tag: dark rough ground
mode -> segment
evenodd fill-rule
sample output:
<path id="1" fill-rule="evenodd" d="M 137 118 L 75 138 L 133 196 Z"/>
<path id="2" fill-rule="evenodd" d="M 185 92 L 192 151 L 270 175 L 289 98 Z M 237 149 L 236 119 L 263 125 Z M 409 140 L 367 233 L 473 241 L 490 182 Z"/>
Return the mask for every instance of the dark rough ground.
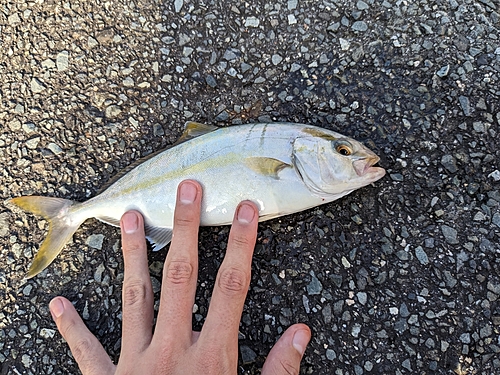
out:
<path id="1" fill-rule="evenodd" d="M 388 175 L 382 180 L 339 201 L 306 212 L 260 224 L 252 282 L 241 322 L 241 374 L 257 374 L 267 353 L 281 332 L 293 322 L 306 322 L 314 334 L 303 361 L 302 374 L 500 374 L 500 277 L 499 273 L 500 199 L 500 88 L 500 17 L 496 0 L 277 1 L 270 5 L 266 2 L 182 1 L 169 2 L 122 0 L 76 2 L 7 0 L 0 10 L 0 195 L 3 199 L 26 194 L 41 194 L 83 200 L 97 193 L 107 180 L 128 164 L 177 140 L 186 119 L 222 126 L 256 121 L 292 121 L 319 125 L 362 140 L 381 156 Z M 69 298 L 115 360 L 120 350 L 120 296 L 123 273 L 118 230 L 92 220 L 85 223 L 53 265 L 33 280 L 19 283 L 44 235 L 44 223 L 33 217 L 4 207 L 0 207 L 1 268 L 0 273 L 0 374 L 78 374 L 77 366 L 50 318 L 47 302 L 59 293 Z M 200 280 L 193 325 L 202 327 L 218 264 L 222 261 L 229 228 L 205 228 L 200 235 Z M 151 254 L 151 271 L 158 301 L 164 252 Z"/>

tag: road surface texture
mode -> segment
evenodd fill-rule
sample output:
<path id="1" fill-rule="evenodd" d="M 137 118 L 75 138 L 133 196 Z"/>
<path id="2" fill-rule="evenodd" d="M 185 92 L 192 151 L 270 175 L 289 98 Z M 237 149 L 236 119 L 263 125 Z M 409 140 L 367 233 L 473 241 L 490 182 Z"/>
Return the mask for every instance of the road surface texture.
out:
<path id="1" fill-rule="evenodd" d="M 82 201 L 96 194 L 112 176 L 135 161 L 176 141 L 187 120 L 222 126 L 253 122 L 284 121 L 308 123 L 336 131 L 360 140 L 382 157 L 380 163 L 388 172 L 385 178 L 334 203 L 260 224 L 253 266 L 253 276 L 240 327 L 240 374 L 258 374 L 269 349 L 286 328 L 297 321 L 310 325 L 313 336 L 302 363 L 301 374 L 500 374 L 500 164 L 500 12 L 497 0 L 354 0 L 202 1 L 110 0 L 106 1 L 4 0 L 0 14 L 0 200 L 33 193 Z M 46 233 L 47 222 L 2 203 L 0 210 L 0 374 L 79 374 L 78 367 L 50 317 L 47 304 L 56 294 L 68 297 L 115 361 L 120 353 L 122 260 L 119 230 L 92 219 L 84 223 L 53 264 L 29 282 L 21 280 Z M 198 330 L 203 324 L 217 269 L 223 258 L 229 227 L 203 228 L 200 235 L 200 276 L 193 323 Z M 150 266 L 158 308 L 164 250 L 151 255 Z"/>

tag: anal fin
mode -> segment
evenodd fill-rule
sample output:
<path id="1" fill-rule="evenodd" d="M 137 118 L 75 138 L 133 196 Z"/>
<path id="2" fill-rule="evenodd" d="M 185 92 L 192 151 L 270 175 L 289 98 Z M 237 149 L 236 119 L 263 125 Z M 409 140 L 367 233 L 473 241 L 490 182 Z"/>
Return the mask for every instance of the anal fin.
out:
<path id="1" fill-rule="evenodd" d="M 145 229 L 146 238 L 151 242 L 153 251 L 157 251 L 161 249 L 167 245 L 171 241 L 172 237 L 172 228 L 150 226 L 146 224 Z"/>
<path id="2" fill-rule="evenodd" d="M 113 226 L 120 227 L 120 219 L 116 219 L 111 217 L 103 216 L 99 217 L 96 217 L 96 219 L 98 219 L 100 221 Z"/>
<path id="3" fill-rule="evenodd" d="M 167 245 L 171 241 L 172 235 L 172 229 L 163 227 L 157 227 L 145 224 L 145 233 L 146 237 L 153 247 L 153 251 L 157 251 L 161 249 Z M 107 224 L 115 226 L 120 227 L 120 220 L 110 217 L 100 216 L 102 217 L 97 217 L 97 219 Z"/>

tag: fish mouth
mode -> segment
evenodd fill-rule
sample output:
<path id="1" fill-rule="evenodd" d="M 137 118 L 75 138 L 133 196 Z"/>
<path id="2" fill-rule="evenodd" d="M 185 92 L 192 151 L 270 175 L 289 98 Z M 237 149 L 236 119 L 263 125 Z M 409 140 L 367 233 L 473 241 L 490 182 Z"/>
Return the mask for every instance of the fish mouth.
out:
<path id="1" fill-rule="evenodd" d="M 369 157 L 357 160 L 353 162 L 353 167 L 356 172 L 358 176 L 367 178 L 374 181 L 382 178 L 385 174 L 385 168 L 377 167 L 372 166 L 379 162 L 380 158 L 375 155 Z"/>

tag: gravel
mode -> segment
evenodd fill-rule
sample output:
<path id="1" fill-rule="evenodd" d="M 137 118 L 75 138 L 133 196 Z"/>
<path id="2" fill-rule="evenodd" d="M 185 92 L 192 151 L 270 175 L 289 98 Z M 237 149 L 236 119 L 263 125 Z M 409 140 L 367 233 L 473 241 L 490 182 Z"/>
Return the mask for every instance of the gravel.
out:
<path id="1" fill-rule="evenodd" d="M 152 2 L 113 0 L 109 2 L 10 2 L 0 12 L 2 54 L 0 58 L 0 145 L 1 195 L 4 200 L 18 195 L 40 194 L 82 201 L 96 194 L 113 175 L 137 160 L 177 141 L 187 120 L 222 126 L 261 121 L 303 122 L 334 130 L 364 142 L 381 157 L 380 163 L 389 173 L 384 179 L 331 204 L 260 224 L 253 266 L 253 276 L 240 327 L 240 374 L 257 374 L 272 345 L 290 324 L 304 321 L 314 333 L 302 363 L 301 374 L 500 374 L 500 273 L 500 167 L 500 16 L 497 2 L 489 0 L 348 1 L 295 0 L 240 2 Z M 0 209 L 0 294 L 0 374 L 79 374 L 78 367 L 51 320 L 47 304 L 57 294 L 69 298 L 115 361 L 120 354 L 122 261 L 118 230 L 91 219 L 85 222 L 50 268 L 32 280 L 21 281 L 47 229 L 47 222 L 3 205 Z M 229 228 L 203 228 L 200 233 L 200 275 L 193 321 L 197 330 L 203 325 L 217 269 L 223 258 Z M 165 250 L 149 255 L 157 310 Z"/>

